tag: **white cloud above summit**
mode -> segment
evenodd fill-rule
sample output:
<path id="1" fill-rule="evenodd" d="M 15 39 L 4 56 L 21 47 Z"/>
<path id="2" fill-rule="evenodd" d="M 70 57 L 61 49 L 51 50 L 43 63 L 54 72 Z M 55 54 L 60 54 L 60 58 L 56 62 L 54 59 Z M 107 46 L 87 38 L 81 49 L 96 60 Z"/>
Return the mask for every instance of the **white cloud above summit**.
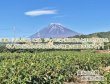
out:
<path id="1" fill-rule="evenodd" d="M 30 11 L 25 12 L 25 15 L 30 16 L 36 16 L 47 15 L 52 14 L 56 14 L 58 12 L 55 10 L 44 9 L 40 10 L 36 10 Z"/>

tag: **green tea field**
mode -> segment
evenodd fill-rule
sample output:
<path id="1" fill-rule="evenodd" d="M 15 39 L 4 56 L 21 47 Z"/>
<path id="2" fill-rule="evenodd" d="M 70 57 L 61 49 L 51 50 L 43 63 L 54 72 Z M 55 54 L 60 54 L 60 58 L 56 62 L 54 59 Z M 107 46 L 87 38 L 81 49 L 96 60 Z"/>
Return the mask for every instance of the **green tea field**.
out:
<path id="1" fill-rule="evenodd" d="M 7 52 L 0 53 L 0 84 L 62 84 L 65 82 L 67 83 L 72 82 L 75 84 L 79 82 L 79 83 L 81 82 L 77 77 L 77 70 L 98 70 L 100 71 L 100 75 L 104 76 L 104 78 L 105 78 L 103 82 L 93 82 L 92 83 L 93 84 L 110 84 L 110 74 L 109 70 L 107 71 L 104 70 L 105 68 L 110 66 L 110 54 L 103 53 L 103 54 L 90 51 L 84 51 L 80 52 L 76 51 L 44 51 L 40 52 L 36 52 L 32 53 L 26 52 L 21 53 L 13 52 L 15 53 Z M 92 84 L 91 82 L 88 83 Z"/>

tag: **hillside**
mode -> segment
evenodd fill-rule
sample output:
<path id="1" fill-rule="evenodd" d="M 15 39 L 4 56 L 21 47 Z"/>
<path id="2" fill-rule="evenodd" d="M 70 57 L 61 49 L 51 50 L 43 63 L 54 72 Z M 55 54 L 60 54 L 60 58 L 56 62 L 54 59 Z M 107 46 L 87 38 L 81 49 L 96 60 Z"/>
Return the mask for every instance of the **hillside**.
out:
<path id="1" fill-rule="evenodd" d="M 105 38 L 109 38 L 110 40 L 110 31 L 106 32 L 102 32 L 94 33 L 86 35 L 81 35 L 79 36 L 77 35 L 73 37 L 85 38 L 94 37 Z"/>

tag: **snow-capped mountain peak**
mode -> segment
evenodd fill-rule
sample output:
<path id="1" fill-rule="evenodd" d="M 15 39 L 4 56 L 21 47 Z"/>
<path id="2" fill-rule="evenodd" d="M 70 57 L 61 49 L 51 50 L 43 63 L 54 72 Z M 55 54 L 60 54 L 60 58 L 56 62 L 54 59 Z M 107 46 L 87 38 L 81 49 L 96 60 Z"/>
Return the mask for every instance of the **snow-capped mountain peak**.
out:
<path id="1" fill-rule="evenodd" d="M 56 30 L 58 34 L 58 30 L 62 31 L 63 33 L 64 31 L 64 29 L 62 25 L 58 23 L 52 23 L 47 27 L 51 30 L 49 32 L 55 31 Z"/>
<path id="2" fill-rule="evenodd" d="M 32 38 L 40 38 L 38 37 L 43 38 L 61 38 L 64 37 L 62 38 L 67 37 L 78 35 L 80 35 L 80 33 L 78 33 L 69 29 L 58 23 L 53 23 L 49 24 L 49 25 L 38 32 L 31 36 L 29 37 Z"/>

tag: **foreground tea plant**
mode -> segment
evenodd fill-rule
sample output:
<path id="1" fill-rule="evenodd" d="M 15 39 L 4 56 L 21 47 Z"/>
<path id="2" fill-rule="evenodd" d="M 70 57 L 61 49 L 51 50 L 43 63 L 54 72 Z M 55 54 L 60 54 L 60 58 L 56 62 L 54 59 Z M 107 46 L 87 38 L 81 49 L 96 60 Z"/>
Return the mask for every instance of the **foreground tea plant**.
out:
<path id="1" fill-rule="evenodd" d="M 0 53 L 0 84 L 63 84 L 63 82 L 75 82 L 77 81 L 75 78 L 77 74 L 76 75 L 77 70 L 100 70 L 100 68 L 108 66 L 110 66 L 110 55 L 108 54 L 101 54 L 90 52 L 84 52 L 66 51 L 44 51 L 44 52 L 26 53 L 28 52 L 22 53 Z M 109 75 L 105 75 L 105 77 L 110 78 L 110 76 Z M 103 83 L 99 83 L 97 84 L 101 84 Z"/>

